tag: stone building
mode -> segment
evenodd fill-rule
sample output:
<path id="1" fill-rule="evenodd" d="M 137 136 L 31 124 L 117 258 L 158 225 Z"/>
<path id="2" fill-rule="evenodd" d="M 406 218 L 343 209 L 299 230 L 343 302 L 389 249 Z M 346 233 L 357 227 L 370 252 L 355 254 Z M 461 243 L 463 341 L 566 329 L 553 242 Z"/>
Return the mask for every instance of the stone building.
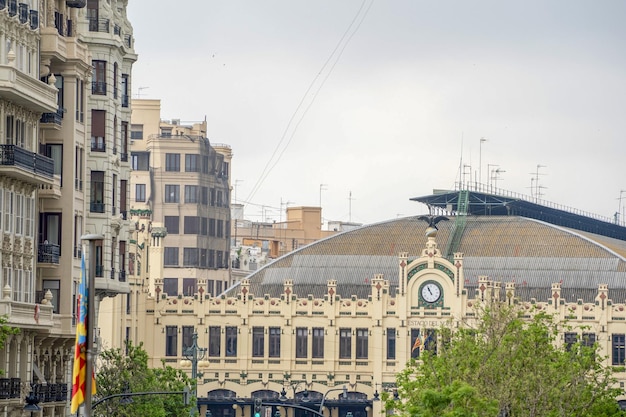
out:
<path id="1" fill-rule="evenodd" d="M 90 232 L 105 235 L 97 250 L 96 289 L 98 297 L 128 292 L 126 276 L 128 221 L 126 208 L 130 167 L 127 142 L 130 107 L 131 67 L 136 58 L 133 48 L 132 28 L 126 17 L 126 1 L 70 0 L 1 0 L 0 5 L 0 183 L 0 218 L 2 234 L 0 283 L 3 293 L 0 302 L 0 313 L 7 316 L 9 325 L 20 328 L 20 334 L 10 337 L 0 355 L 0 414 L 4 416 L 23 415 L 24 396 L 31 392 L 38 396 L 43 416 L 67 415 L 75 335 L 76 296 L 81 275 L 82 235 Z"/>
<path id="2" fill-rule="evenodd" d="M 133 313 L 140 317 L 136 342 L 143 342 L 155 367 L 163 360 L 198 376 L 198 399 L 202 414 L 209 410 L 212 416 L 251 417 L 254 412 L 254 400 L 259 397 L 267 406 L 265 413 L 303 416 L 307 412 L 278 405 L 297 405 L 333 417 L 370 417 L 380 412 L 379 394 L 394 389 L 395 377 L 411 357 L 417 357 L 423 349 L 437 350 L 437 329 L 443 326 L 467 326 L 473 322 L 477 305 L 495 300 L 518 304 L 532 315 L 546 310 L 568 320 L 575 328 L 561 337 L 562 344 L 580 340 L 597 343 L 611 365 L 624 365 L 626 354 L 626 241 L 623 227 L 561 209 L 550 208 L 526 201 L 510 202 L 508 213 L 480 214 L 489 198 L 462 190 L 415 199 L 429 205 L 433 213 L 449 217 L 433 225 L 419 217 L 400 218 L 347 231 L 302 247 L 257 270 L 226 293 L 216 298 L 200 280 L 195 294 L 168 294 L 160 277 L 147 277 L 154 289 L 139 293 L 138 307 Z M 507 200 L 494 195 L 493 212 Z M 163 250 L 155 247 L 151 260 L 158 259 Z M 626 382 L 626 373 L 617 373 L 620 384 Z M 167 246 L 168 236 L 158 241 L 158 246 Z M 194 350 L 197 361 L 186 360 Z"/>

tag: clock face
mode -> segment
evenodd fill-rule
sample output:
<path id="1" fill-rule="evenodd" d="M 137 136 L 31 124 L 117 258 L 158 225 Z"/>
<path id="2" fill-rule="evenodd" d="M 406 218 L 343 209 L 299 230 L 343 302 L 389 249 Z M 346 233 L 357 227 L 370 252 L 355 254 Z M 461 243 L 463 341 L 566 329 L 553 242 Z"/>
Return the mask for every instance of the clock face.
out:
<path id="1" fill-rule="evenodd" d="M 421 292 L 422 297 L 426 302 L 433 303 L 438 301 L 441 296 L 441 292 L 440 288 L 436 283 L 431 282 L 426 284 L 422 287 Z"/>

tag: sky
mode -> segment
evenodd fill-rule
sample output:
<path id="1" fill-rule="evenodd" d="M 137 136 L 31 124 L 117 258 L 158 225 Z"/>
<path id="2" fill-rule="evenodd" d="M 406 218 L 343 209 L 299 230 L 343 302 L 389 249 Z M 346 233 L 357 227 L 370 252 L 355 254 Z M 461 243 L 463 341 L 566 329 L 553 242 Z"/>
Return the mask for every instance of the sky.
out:
<path id="1" fill-rule="evenodd" d="M 626 219 L 626 178 L 623 160 L 626 155 L 626 9 L 625 1 L 531 0 L 522 2 L 447 0 L 221 0 L 128 0 L 128 16 L 133 26 L 138 61 L 133 65 L 132 98 L 160 99 L 162 119 L 181 119 L 183 124 L 207 119 L 210 142 L 230 144 L 234 155 L 231 168 L 232 200 L 245 205 L 245 218 L 257 221 L 285 221 L 285 206 L 321 206 L 324 219 L 368 224 L 427 212 L 427 207 L 409 198 L 428 195 L 435 189 L 453 189 L 458 181 L 478 182 L 612 219 L 617 211 Z"/>

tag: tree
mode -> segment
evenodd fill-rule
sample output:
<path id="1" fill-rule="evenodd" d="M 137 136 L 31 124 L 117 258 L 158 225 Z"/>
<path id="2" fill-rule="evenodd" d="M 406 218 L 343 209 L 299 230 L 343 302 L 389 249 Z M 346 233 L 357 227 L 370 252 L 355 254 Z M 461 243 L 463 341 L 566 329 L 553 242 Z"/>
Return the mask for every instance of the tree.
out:
<path id="1" fill-rule="evenodd" d="M 579 342 L 571 346 L 557 346 L 555 339 L 570 327 L 565 323 L 559 323 L 551 316 L 543 312 L 536 312 L 524 317 L 517 307 L 494 303 L 477 312 L 476 328 L 440 329 L 439 352 L 422 351 L 420 361 L 412 360 L 397 377 L 398 396 L 402 400 L 396 401 L 388 395 L 384 396 L 386 409 L 402 416 L 421 417 L 489 417 L 519 417 L 622 416 L 615 398 L 622 393 L 612 375 L 613 369 L 604 365 L 604 359 L 599 356 L 597 343 L 591 346 Z"/>
<path id="2" fill-rule="evenodd" d="M 148 368 L 148 356 L 141 344 L 137 346 L 127 341 L 125 353 L 120 349 L 111 349 L 103 351 L 98 358 L 99 365 L 96 372 L 97 396 L 102 399 L 107 396 L 129 392 L 135 393 L 144 392 L 180 392 L 195 383 L 183 372 L 163 364 L 162 368 Z M 194 404 L 185 405 L 182 394 L 176 394 L 168 395 L 161 394 L 157 395 L 132 396 L 132 402 L 126 402 L 124 397 L 113 398 L 105 401 L 96 407 L 93 412 L 93 416 L 109 416 L 113 415 L 122 417 L 139 416 L 163 417 L 168 416 L 188 417 Z"/>

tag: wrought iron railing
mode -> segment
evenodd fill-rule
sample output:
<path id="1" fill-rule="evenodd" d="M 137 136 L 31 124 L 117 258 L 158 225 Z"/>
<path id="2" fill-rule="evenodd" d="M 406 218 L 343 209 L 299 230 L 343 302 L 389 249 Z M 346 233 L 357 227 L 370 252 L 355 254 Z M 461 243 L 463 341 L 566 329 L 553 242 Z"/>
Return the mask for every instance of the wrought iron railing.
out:
<path id="1" fill-rule="evenodd" d="M 33 389 L 34 394 L 38 397 L 40 402 L 53 402 L 66 401 L 68 398 L 68 385 L 64 383 L 49 383 L 45 385 L 41 384 L 34 384 Z"/>
<path id="2" fill-rule="evenodd" d="M 38 262 L 40 263 L 59 264 L 60 250 L 60 245 L 56 244 L 46 243 L 39 243 L 38 252 Z"/>
<path id="3" fill-rule="evenodd" d="M 92 81 L 92 94 L 101 95 L 106 95 L 107 91 L 107 85 L 105 81 Z"/>
<path id="4" fill-rule="evenodd" d="M 43 113 L 40 120 L 41 123 L 51 123 L 59 125 L 62 125 L 63 115 L 65 112 L 65 108 L 58 108 L 56 112 L 52 113 Z"/>
<path id="5" fill-rule="evenodd" d="M 104 213 L 105 211 L 105 205 L 104 203 L 96 202 L 90 202 L 90 212 L 95 213 Z"/>
<path id="6" fill-rule="evenodd" d="M 16 145 L 8 145 L 4 144 L 0 146 L 0 165 L 9 166 L 16 166 L 27 170 L 33 173 L 42 175 L 49 178 L 53 178 L 54 172 L 54 168 L 52 159 L 36 153 L 28 151 Z"/>
<path id="7" fill-rule="evenodd" d="M 0 399 L 20 398 L 21 394 L 21 380 L 18 378 L 0 378 Z"/>

